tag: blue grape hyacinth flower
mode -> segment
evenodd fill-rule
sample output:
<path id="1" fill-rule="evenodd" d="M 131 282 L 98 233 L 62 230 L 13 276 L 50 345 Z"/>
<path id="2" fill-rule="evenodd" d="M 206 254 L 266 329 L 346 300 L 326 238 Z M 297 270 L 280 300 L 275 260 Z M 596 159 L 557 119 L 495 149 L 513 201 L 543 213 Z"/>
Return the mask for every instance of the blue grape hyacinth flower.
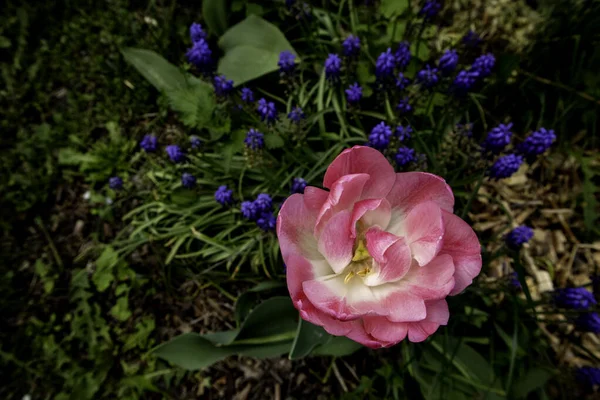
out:
<path id="1" fill-rule="evenodd" d="M 269 102 L 265 99 L 261 98 L 258 102 L 257 108 L 259 116 L 260 116 L 261 120 L 265 121 L 268 123 L 274 122 L 277 118 L 277 112 L 275 104 L 273 102 Z"/>
<path id="2" fill-rule="evenodd" d="M 408 65 L 412 57 L 410 49 L 410 45 L 408 41 L 404 41 L 399 44 L 397 49 L 394 54 L 395 62 L 398 68 L 403 69 Z"/>
<path id="3" fill-rule="evenodd" d="M 288 118 L 293 122 L 297 124 L 301 122 L 305 117 L 305 115 L 301 107 L 297 106 L 296 105 L 288 114 Z"/>
<path id="4" fill-rule="evenodd" d="M 302 178 L 298 177 L 293 179 L 291 187 L 291 193 L 293 194 L 298 193 L 303 194 L 305 189 L 307 185 L 307 181 Z"/>
<path id="5" fill-rule="evenodd" d="M 487 151 L 491 152 L 493 154 L 498 154 L 509 144 L 513 134 L 511 131 L 513 124 L 509 123 L 507 124 L 500 124 L 492 129 L 488 134 L 486 138 L 482 144 L 482 148 Z"/>
<path id="6" fill-rule="evenodd" d="M 184 161 L 185 159 L 185 154 L 181 148 L 177 145 L 168 145 L 165 150 L 168 156 L 172 162 L 176 163 L 180 163 Z"/>
<path id="7" fill-rule="evenodd" d="M 331 53 L 333 54 L 329 54 L 324 64 L 326 78 L 330 80 L 338 80 L 341 69 L 341 61 L 340 57 L 336 54 Z"/>
<path id="8" fill-rule="evenodd" d="M 342 51 L 345 56 L 350 57 L 358 55 L 360 51 L 361 45 L 360 38 L 354 35 L 350 35 L 342 42 Z"/>
<path id="9" fill-rule="evenodd" d="M 194 43 L 192 47 L 187 51 L 186 56 L 189 63 L 193 65 L 200 70 L 205 71 L 212 66 L 212 52 L 209 47 L 207 42 L 203 39 L 201 39 Z"/>
<path id="10" fill-rule="evenodd" d="M 260 212 L 268 212 L 272 210 L 273 203 L 272 199 L 270 195 L 266 193 L 260 193 L 254 202 L 256 209 Z"/>
<path id="11" fill-rule="evenodd" d="M 157 136 L 146 134 L 140 142 L 140 147 L 147 153 L 156 151 L 157 147 Z"/>
<path id="12" fill-rule="evenodd" d="M 259 131 L 253 128 L 251 128 L 247 133 L 245 138 L 244 143 L 247 148 L 251 150 L 261 150 L 264 146 L 264 135 Z"/>
<path id="13" fill-rule="evenodd" d="M 410 85 L 411 81 L 409 78 L 405 77 L 403 73 L 401 72 L 397 75 L 396 82 L 396 88 L 401 91 L 405 89 Z"/>
<path id="14" fill-rule="evenodd" d="M 431 19 L 435 17 L 439 12 L 441 9 L 441 5 L 438 1 L 434 0 L 426 0 L 423 5 L 423 6 L 419 12 L 419 15 L 425 18 L 426 19 Z"/>
<path id="15" fill-rule="evenodd" d="M 520 167 L 523 163 L 523 157 L 519 155 L 513 154 L 512 153 L 498 158 L 494 164 L 491 167 L 489 171 L 489 176 L 494 179 L 502 179 L 507 178 L 513 175 Z"/>
<path id="16" fill-rule="evenodd" d="M 398 125 L 396 129 L 395 136 L 402 142 L 409 140 L 411 138 L 411 134 L 413 131 L 412 127 L 408 125 L 406 126 Z"/>
<path id="17" fill-rule="evenodd" d="M 252 201 L 245 201 L 241 203 L 240 209 L 242 214 L 244 218 L 251 221 L 255 221 L 257 218 L 258 214 L 258 210 L 255 203 Z"/>
<path id="18" fill-rule="evenodd" d="M 518 249 L 525 243 L 529 242 L 533 236 L 534 233 L 532 228 L 527 226 L 523 225 L 515 228 L 508 233 L 505 238 L 505 242 L 508 247 L 512 249 Z"/>
<path id="19" fill-rule="evenodd" d="M 397 152 L 394 157 L 395 160 L 398 167 L 403 167 L 411 163 L 416 161 L 415 150 L 406 146 L 402 146 L 398 148 Z"/>
<path id="20" fill-rule="evenodd" d="M 121 190 L 123 187 L 123 179 L 117 176 L 114 176 L 109 179 L 109 188 L 115 190 Z"/>
<path id="21" fill-rule="evenodd" d="M 375 70 L 376 76 L 380 79 L 384 79 L 393 75 L 394 70 L 396 66 L 396 59 L 392 52 L 390 47 L 386 51 L 380 54 L 376 62 L 376 72 Z"/>
<path id="22" fill-rule="evenodd" d="M 422 84 L 426 88 L 431 88 L 437 84 L 439 80 L 438 73 L 438 68 L 433 68 L 429 65 L 426 65 L 424 69 L 420 70 L 417 74 L 416 81 Z"/>
<path id="23" fill-rule="evenodd" d="M 190 140 L 191 148 L 197 150 L 195 149 L 199 149 L 202 145 L 202 141 L 198 136 L 194 135 L 193 134 L 190 138 Z"/>
<path id="24" fill-rule="evenodd" d="M 381 122 L 373 128 L 369 136 L 369 145 L 374 148 L 380 150 L 386 149 L 389 144 L 392 134 L 392 129 L 385 122 Z"/>
<path id="25" fill-rule="evenodd" d="M 588 309 L 592 306 L 597 304 L 594 295 L 588 290 L 582 287 L 577 288 L 567 288 L 554 290 L 554 301 L 557 306 L 577 310 L 584 310 Z"/>
<path id="26" fill-rule="evenodd" d="M 478 72 L 480 77 L 484 78 L 490 75 L 496 61 L 494 55 L 490 53 L 488 53 L 478 57 L 473 63 L 471 69 Z"/>
<path id="27" fill-rule="evenodd" d="M 190 38 L 193 44 L 203 39 L 206 39 L 207 35 L 205 31 L 203 29 L 201 24 L 193 22 L 189 28 Z"/>
<path id="28" fill-rule="evenodd" d="M 351 104 L 355 104 L 357 103 L 361 100 L 362 96 L 362 88 L 359 84 L 355 82 L 355 83 L 351 85 L 345 90 L 347 102 Z"/>
<path id="29" fill-rule="evenodd" d="M 548 130 L 542 127 L 538 130 L 530 134 L 517 148 L 519 152 L 528 158 L 532 158 L 544 153 L 547 149 L 548 150 L 556 139 L 556 136 L 553 130 Z"/>
<path id="30" fill-rule="evenodd" d="M 265 232 L 274 231 L 276 227 L 276 218 L 273 214 L 272 212 L 262 212 L 256 222 L 257 226 L 262 230 Z"/>
<path id="31" fill-rule="evenodd" d="M 296 65 L 295 61 L 297 57 L 291 51 L 285 50 L 280 53 L 279 58 L 278 65 L 282 73 L 289 73 L 295 70 Z"/>
<path id="32" fill-rule="evenodd" d="M 404 115 L 410 113 L 413 109 L 413 108 L 409 102 L 409 98 L 407 97 L 403 97 L 405 98 L 401 99 L 396 107 L 400 114 Z"/>
<path id="33" fill-rule="evenodd" d="M 469 92 L 473 88 L 477 82 L 480 76 L 478 71 L 470 70 L 461 70 L 455 77 L 450 89 L 451 92 L 458 96 L 463 96 Z"/>
<path id="34" fill-rule="evenodd" d="M 229 189 L 227 185 L 222 185 L 218 187 L 218 188 L 215 192 L 214 197 L 217 202 L 223 206 L 230 205 L 233 203 L 233 190 Z"/>
<path id="35" fill-rule="evenodd" d="M 455 70 L 458 64 L 459 57 L 456 50 L 446 50 L 442 55 L 438 61 L 438 66 L 441 71 L 444 75 L 448 75 Z"/>
<path id="36" fill-rule="evenodd" d="M 254 102 L 254 94 L 252 90 L 248 88 L 245 87 L 241 89 L 241 97 L 242 101 L 247 102 L 245 103 L 250 103 Z"/>
<path id="37" fill-rule="evenodd" d="M 233 89 L 233 84 L 234 84 L 233 80 L 228 80 L 225 76 L 221 74 L 214 77 L 213 82 L 214 89 L 217 96 L 222 97 L 227 96 Z"/>
<path id="38" fill-rule="evenodd" d="M 182 174 L 181 181 L 183 187 L 190 189 L 196 186 L 196 178 L 190 173 L 186 172 Z"/>

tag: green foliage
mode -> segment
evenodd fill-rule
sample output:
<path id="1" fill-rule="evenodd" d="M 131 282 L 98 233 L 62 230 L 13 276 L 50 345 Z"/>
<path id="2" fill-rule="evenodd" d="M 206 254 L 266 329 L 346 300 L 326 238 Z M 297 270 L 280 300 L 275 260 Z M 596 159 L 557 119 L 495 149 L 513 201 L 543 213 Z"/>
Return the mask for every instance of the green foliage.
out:
<path id="1" fill-rule="evenodd" d="M 239 329 L 202 335 L 191 333 L 183 334 L 156 348 L 154 354 L 182 368 L 192 370 L 205 368 L 231 355 L 244 355 L 259 358 L 269 358 L 288 353 L 291 360 L 308 356 L 316 346 L 316 354 L 341 356 L 351 354 L 361 346 L 345 338 L 334 338 L 322 329 L 298 318 L 298 314 L 288 297 L 272 297 L 254 308 L 247 316 Z"/>
<path id="2" fill-rule="evenodd" d="M 230 0 L 205 0 L 202 4 L 202 13 L 205 21 L 211 33 L 213 33 L 220 36 L 225 32 L 228 26 L 228 11 Z"/>
<path id="3" fill-rule="evenodd" d="M 250 15 L 245 20 L 230 28 L 219 40 L 219 46 L 225 54 L 219 61 L 218 72 L 233 80 L 235 86 L 243 85 L 249 81 L 260 77 L 271 72 L 278 70 L 279 53 L 286 50 L 291 52 L 297 56 L 296 52 L 280 30 L 274 25 L 255 15 Z M 296 61 L 301 61 L 298 57 Z"/>

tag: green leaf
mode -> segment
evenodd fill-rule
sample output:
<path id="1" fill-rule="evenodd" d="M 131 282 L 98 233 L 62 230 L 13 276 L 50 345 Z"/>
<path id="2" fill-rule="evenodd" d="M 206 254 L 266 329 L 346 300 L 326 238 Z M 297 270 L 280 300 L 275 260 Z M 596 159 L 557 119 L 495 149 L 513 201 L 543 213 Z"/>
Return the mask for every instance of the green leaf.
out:
<path id="1" fill-rule="evenodd" d="M 158 347 L 153 351 L 155 355 L 182 368 L 189 370 L 194 370 L 207 367 L 223 359 L 232 354 L 230 349 L 226 347 L 217 347 L 209 340 L 196 333 L 187 333 L 176 337 L 170 341 Z"/>
<path id="2" fill-rule="evenodd" d="M 304 320 L 300 319 L 298 325 L 298 330 L 290 351 L 289 358 L 291 360 L 303 358 L 309 354 L 316 346 L 327 343 L 332 337 L 321 327 L 312 324 Z"/>
<path id="3" fill-rule="evenodd" d="M 161 56 L 153 51 L 144 49 L 134 48 L 126 48 L 121 50 L 121 52 L 127 62 L 137 69 L 139 73 L 143 75 L 148 81 L 160 91 L 165 92 L 187 87 L 187 79 L 184 73 L 178 68 L 170 63 Z"/>
<path id="4" fill-rule="evenodd" d="M 183 368 L 192 370 L 206 367 L 230 355 L 238 354 L 262 358 L 277 356 L 289 352 L 297 325 L 297 312 L 294 308 L 289 297 L 273 297 L 260 304 L 250 314 L 239 330 L 213 333 L 202 336 L 192 333 L 181 335 L 158 347 L 153 351 L 156 355 Z"/>
<path id="5" fill-rule="evenodd" d="M 400 15 L 409 7 L 408 0 L 382 0 L 379 8 L 382 15 L 388 19 L 395 15 Z"/>
<path id="6" fill-rule="evenodd" d="M 195 78 L 190 84 L 185 87 L 167 91 L 166 94 L 168 98 L 170 106 L 176 111 L 180 113 L 180 117 L 183 124 L 189 127 L 200 129 L 207 127 L 211 122 L 216 105 L 212 87 L 208 84 Z"/>
<path id="7" fill-rule="evenodd" d="M 11 46 L 11 42 L 10 41 L 7 37 L 3 36 L 0 36 L 0 48 L 8 48 Z"/>
<path id="8" fill-rule="evenodd" d="M 417 58 L 422 61 L 428 61 L 430 52 L 425 42 L 421 41 L 422 42 L 412 42 L 410 48 L 411 54 L 415 56 Z"/>
<path id="9" fill-rule="evenodd" d="M 229 0 L 204 0 L 202 4 L 202 13 L 205 21 L 210 31 L 218 36 L 222 35 L 226 30 L 228 26 L 228 12 L 227 14 Z"/>
<path id="10" fill-rule="evenodd" d="M 514 390 L 513 395 L 514 393 L 515 398 L 525 398 L 530 393 L 535 390 L 544 386 L 547 382 L 554 374 L 553 372 L 546 369 L 540 368 L 534 368 L 526 372 L 526 374 L 515 383 Z"/>
<path id="11" fill-rule="evenodd" d="M 362 348 L 362 345 L 345 337 L 340 336 L 338 337 L 332 337 L 330 341 L 316 348 L 311 354 L 314 355 L 331 356 L 340 357 L 344 356 L 349 355 Z"/>
<path id="12" fill-rule="evenodd" d="M 262 16 L 264 13 L 264 9 L 261 5 L 253 3 L 248 3 L 246 6 L 246 14 L 247 16 L 251 15 Z"/>
<path id="13" fill-rule="evenodd" d="M 118 253 L 111 247 L 107 246 L 96 261 L 96 268 L 92 276 L 92 280 L 98 291 L 103 292 L 108 288 L 115 278 L 113 272 L 114 267 L 119 263 Z"/>
<path id="14" fill-rule="evenodd" d="M 251 309 L 254 303 L 252 299 L 254 297 L 256 297 L 256 293 L 266 291 L 285 286 L 283 283 L 275 281 L 267 281 L 265 282 L 261 282 L 238 297 L 235 307 L 235 317 L 238 324 L 247 316 Z"/>
<path id="15" fill-rule="evenodd" d="M 128 306 L 128 298 L 123 296 L 118 298 L 116 304 L 111 308 L 110 313 L 113 317 L 120 321 L 124 321 L 130 318 L 132 314 Z"/>
<path id="16" fill-rule="evenodd" d="M 283 147 L 285 143 L 283 139 L 280 135 L 276 134 L 268 134 L 264 136 L 264 138 L 265 144 L 268 149 L 274 149 Z"/>
<path id="17" fill-rule="evenodd" d="M 246 339 L 269 338 L 274 336 L 283 335 L 291 333 L 291 337 L 293 337 L 297 328 L 298 314 L 292 303 L 291 298 L 282 296 L 268 299 L 255 308 L 241 326 L 240 331 L 234 343 Z"/>
<path id="18" fill-rule="evenodd" d="M 251 80 L 277 70 L 280 51 L 288 50 L 297 55 L 292 46 L 278 28 L 274 25 L 255 15 L 250 15 L 246 19 L 229 29 L 219 40 L 219 47 L 223 50 L 224 54 L 218 65 L 218 72 L 233 80 L 235 86 L 241 85 Z M 301 60 L 297 56 L 297 61 Z"/>

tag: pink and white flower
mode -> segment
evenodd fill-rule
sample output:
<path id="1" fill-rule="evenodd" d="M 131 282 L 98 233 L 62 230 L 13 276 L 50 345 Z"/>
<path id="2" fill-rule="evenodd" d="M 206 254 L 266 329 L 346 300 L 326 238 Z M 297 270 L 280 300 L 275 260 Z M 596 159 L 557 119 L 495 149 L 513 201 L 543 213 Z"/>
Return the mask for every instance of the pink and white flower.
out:
<path id="1" fill-rule="evenodd" d="M 396 173 L 381 153 L 369 147 L 356 146 L 342 152 L 329 167 L 325 175 L 323 185 L 328 191 L 314 187 L 306 187 L 304 194 L 294 194 L 285 201 L 278 216 L 277 231 L 281 250 L 287 269 L 287 285 L 294 304 L 303 319 L 322 327 L 332 335 L 345 336 L 371 348 L 389 347 L 407 338 L 413 342 L 423 341 L 448 321 L 449 313 L 445 298 L 462 292 L 479 273 L 481 268 L 480 246 L 476 235 L 467 223 L 453 214 L 454 197 L 452 191 L 442 178 L 432 174 L 419 172 Z"/>

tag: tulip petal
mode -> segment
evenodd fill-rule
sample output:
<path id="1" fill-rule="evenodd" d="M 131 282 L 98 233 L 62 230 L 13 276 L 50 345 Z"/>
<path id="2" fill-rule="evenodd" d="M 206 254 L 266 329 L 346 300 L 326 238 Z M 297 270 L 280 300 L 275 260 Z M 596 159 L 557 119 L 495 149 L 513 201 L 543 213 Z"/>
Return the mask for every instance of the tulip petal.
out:
<path id="1" fill-rule="evenodd" d="M 442 212 L 445 228 L 445 233 L 442 247 L 439 254 L 447 254 L 451 256 L 453 260 L 455 268 L 455 286 L 449 295 L 455 295 L 461 292 L 472 283 L 473 279 L 480 273 L 482 265 L 481 250 L 479 241 L 474 231 L 467 223 L 457 216 L 448 212 Z"/>
<path id="2" fill-rule="evenodd" d="M 404 277 L 411 267 L 411 251 L 404 238 L 396 236 L 388 232 L 383 231 L 375 227 L 368 230 L 366 234 L 366 246 L 369 253 L 375 261 L 372 268 L 374 270 L 364 278 L 364 283 L 369 286 L 376 286 L 385 283 L 397 281 Z"/>
<path id="3" fill-rule="evenodd" d="M 364 187 L 367 182 L 370 178 L 368 174 L 356 174 L 345 176 L 336 181 L 332 187 L 329 195 L 319 211 L 314 229 L 314 235 L 318 238 L 327 222 L 337 213 L 344 210 L 351 211 L 355 203 L 361 200 Z"/>
<path id="4" fill-rule="evenodd" d="M 428 201 L 414 206 L 406 217 L 399 229 L 396 233 L 400 236 L 406 235 L 414 259 L 422 266 L 430 262 L 437 254 L 441 247 L 444 234 L 444 228 L 441 209 L 437 204 L 431 201 Z"/>
<path id="5" fill-rule="evenodd" d="M 282 255 L 287 264 L 286 258 L 289 253 L 294 253 L 301 254 L 308 259 L 323 259 L 322 255 L 318 252 L 317 241 L 313 234 L 313 228 L 317 217 L 318 203 L 325 200 L 327 192 L 316 188 L 310 188 L 306 195 L 298 194 L 294 194 L 286 199 L 278 215 L 277 225 L 277 234 Z"/>
<path id="6" fill-rule="evenodd" d="M 446 254 L 444 255 L 439 255 L 430 262 L 422 267 L 416 266 L 412 268 L 404 277 L 401 283 L 408 286 L 407 291 L 413 293 L 426 300 L 435 300 L 445 298 L 454 287 L 454 275 L 455 269 L 452 257 Z"/>
<path id="7" fill-rule="evenodd" d="M 368 316 L 363 318 L 364 328 L 366 332 L 374 338 L 386 344 L 386 347 L 393 345 L 405 339 L 408 332 L 408 324 L 406 323 L 389 321 L 386 317 L 376 316 Z"/>
<path id="8" fill-rule="evenodd" d="M 356 227 L 358 221 L 365 227 L 369 227 L 376 226 L 384 230 L 389 223 L 391 216 L 391 209 L 388 201 L 382 198 L 383 199 L 369 199 L 360 201 L 355 204 L 352 215 L 352 224 L 351 228 L 353 237 L 357 237 Z"/>
<path id="9" fill-rule="evenodd" d="M 385 197 L 391 189 L 395 181 L 395 174 L 393 168 L 385 157 L 378 151 L 372 148 L 364 146 L 354 146 L 353 148 L 344 150 L 331 164 L 326 171 L 323 184 L 327 188 L 331 188 L 334 183 L 343 176 L 350 174 L 366 173 L 372 177 L 364 187 L 363 199 Z"/>
<path id="10" fill-rule="evenodd" d="M 353 255 L 353 250 L 354 240 L 351 236 L 351 232 L 350 228 L 351 222 L 351 213 L 346 210 L 337 213 L 327 222 L 318 240 L 318 250 L 328 262 L 335 273 L 340 273 L 348 266 L 352 259 Z"/>
<path id="11" fill-rule="evenodd" d="M 406 213 L 419 204 L 428 201 L 434 201 L 440 208 L 449 212 L 453 212 L 454 197 L 451 189 L 441 177 L 429 173 L 421 172 L 407 172 L 396 174 L 395 182 L 387 198 L 393 209 L 399 209 Z"/>
<path id="12" fill-rule="evenodd" d="M 436 331 L 440 325 L 446 325 L 449 318 L 449 312 L 447 302 L 444 300 L 436 300 L 426 302 L 427 310 L 427 317 L 424 321 L 409 323 L 408 326 L 408 337 L 411 342 L 421 342 L 425 340 Z"/>

